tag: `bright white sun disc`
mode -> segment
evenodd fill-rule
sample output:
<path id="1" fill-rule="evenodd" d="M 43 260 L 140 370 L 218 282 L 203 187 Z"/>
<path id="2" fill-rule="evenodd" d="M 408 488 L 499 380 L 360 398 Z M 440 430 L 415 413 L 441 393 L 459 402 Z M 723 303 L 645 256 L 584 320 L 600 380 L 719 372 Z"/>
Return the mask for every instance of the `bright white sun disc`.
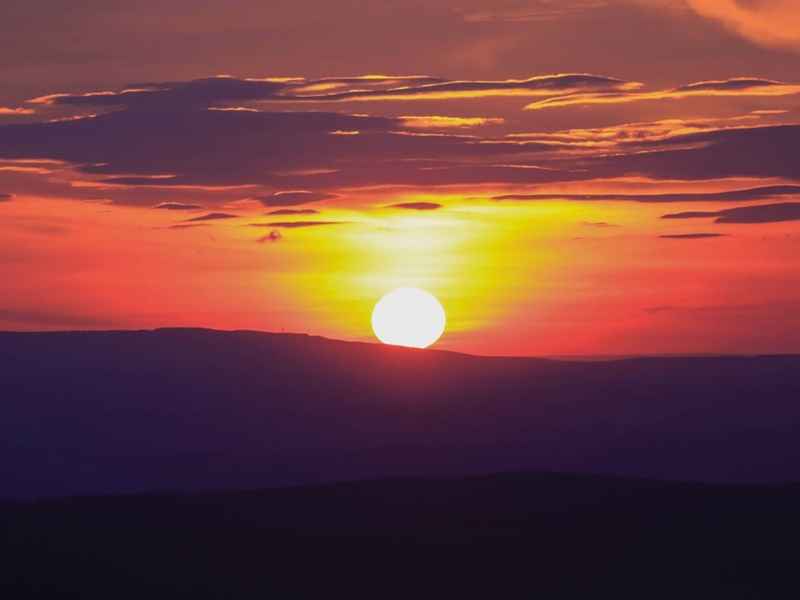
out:
<path id="1" fill-rule="evenodd" d="M 402 287 L 389 292 L 378 301 L 373 310 L 372 317 L 372 326 L 377 339 L 386 344 L 424 348 L 434 343 L 444 332 L 446 321 L 445 311 L 439 301 L 431 294 L 421 289 L 409 287 Z"/>

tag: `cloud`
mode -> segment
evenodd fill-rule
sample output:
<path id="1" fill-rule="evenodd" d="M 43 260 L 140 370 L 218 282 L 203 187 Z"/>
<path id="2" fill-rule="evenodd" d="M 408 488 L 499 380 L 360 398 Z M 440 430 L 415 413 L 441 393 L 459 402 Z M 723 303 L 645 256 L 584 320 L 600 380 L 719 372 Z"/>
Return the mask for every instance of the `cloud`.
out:
<path id="1" fill-rule="evenodd" d="M 217 193 L 223 202 L 248 199 L 270 207 L 291 207 L 333 199 L 344 190 L 378 186 L 521 185 L 561 183 L 635 176 L 656 179 L 700 180 L 739 177 L 794 179 L 800 170 L 800 125 L 759 125 L 763 117 L 754 115 L 734 119 L 662 121 L 593 129 L 530 133 L 522 137 L 493 137 L 449 131 L 422 131 L 401 118 L 319 111 L 208 110 L 204 104 L 220 90 L 211 85 L 205 96 L 191 86 L 178 95 L 179 84 L 162 85 L 170 91 L 169 102 L 153 101 L 148 106 L 116 110 L 88 118 L 0 125 L 0 160 L 59 161 L 61 173 L 70 172 L 73 190 L 149 188 L 162 192 L 186 188 Z M 775 87 L 772 83 L 755 84 L 751 79 L 684 85 L 693 93 Z M 638 198 L 591 196 L 567 199 L 628 199 L 646 202 L 712 200 L 716 198 L 662 195 Z M 403 88 L 439 88 L 440 84 L 413 81 Z M 506 195 L 498 199 L 542 199 L 536 195 Z M 288 85 L 285 81 L 260 81 L 258 85 Z M 202 200 L 211 204 L 218 201 L 206 194 Z M 573 85 L 560 80 L 547 85 Z M 732 196 L 718 200 L 741 200 Z"/>
<path id="2" fill-rule="evenodd" d="M 352 91 L 309 97 L 315 100 L 415 100 L 419 99 L 432 100 L 446 100 L 460 98 L 547 96 L 593 90 L 634 90 L 642 85 L 637 82 L 630 82 L 611 77 L 582 73 L 565 73 L 518 79 L 479 81 L 446 81 L 415 86 L 406 86 L 384 90 Z"/>
<path id="3" fill-rule="evenodd" d="M 430 129 L 461 128 L 468 128 L 489 125 L 498 125 L 504 122 L 504 118 L 480 117 L 459 117 L 430 115 L 428 116 L 404 116 L 398 117 L 407 128 Z"/>
<path id="4" fill-rule="evenodd" d="M 666 214 L 661 217 L 663 219 L 679 219 L 702 218 L 708 218 L 712 217 L 719 216 L 720 211 L 684 211 L 677 213 L 670 213 Z"/>
<path id="5" fill-rule="evenodd" d="M 658 237 L 665 239 L 687 240 L 702 239 L 711 238 L 726 237 L 728 234 L 712 233 L 687 233 L 685 234 L 667 234 L 661 235 Z"/>
<path id="6" fill-rule="evenodd" d="M 317 214 L 320 212 L 314 209 L 307 208 L 303 209 L 283 209 L 275 210 L 265 213 L 269 216 L 281 216 L 304 215 Z"/>
<path id="7" fill-rule="evenodd" d="M 387 208 L 396 208 L 409 210 L 424 211 L 436 210 L 443 207 L 441 204 L 429 202 L 403 202 L 405 203 L 400 203 L 389 205 L 388 204 Z"/>
<path id="8" fill-rule="evenodd" d="M 582 225 L 589 227 L 604 228 L 613 227 L 617 227 L 617 225 L 606 222 L 600 221 L 602 222 L 583 222 Z"/>
<path id="9" fill-rule="evenodd" d="M 594 90 L 601 91 L 636 89 L 640 84 L 604 76 L 580 73 L 566 73 L 505 80 L 473 81 L 467 80 L 453 81 L 425 76 L 408 77 L 386 76 L 372 76 L 310 80 L 290 78 L 241 79 L 225 76 L 206 78 L 183 82 L 165 82 L 134 84 L 120 91 L 99 91 L 77 94 L 58 93 L 31 99 L 31 104 L 85 107 L 122 107 L 139 110 L 169 110 L 202 109 L 234 103 L 270 102 L 317 102 L 413 99 L 445 99 L 499 96 L 544 96 Z"/>
<path id="10" fill-rule="evenodd" d="M 800 49 L 800 14 L 796 0 L 687 0 L 687 4 L 700 15 L 719 21 L 732 31 L 761 46 L 796 49 Z"/>
<path id="11" fill-rule="evenodd" d="M 327 200 L 337 198 L 336 194 L 321 192 L 316 192 L 305 190 L 296 190 L 294 191 L 284 191 L 276 192 L 268 196 L 262 196 L 255 198 L 266 206 L 287 206 L 300 205 L 315 202 L 321 202 Z"/>
<path id="12" fill-rule="evenodd" d="M 627 91 L 575 93 L 548 98 L 534 102 L 525 106 L 525 110 L 539 110 L 551 108 L 581 105 L 608 104 L 615 104 L 654 100 L 679 99 L 695 97 L 728 97 L 743 96 L 750 97 L 771 96 L 769 97 L 795 95 L 800 93 L 800 84 L 755 78 L 733 78 L 725 80 L 705 81 L 692 83 L 671 89 L 648 92 Z"/>
<path id="13" fill-rule="evenodd" d="M 226 213 L 217 212 L 207 213 L 207 214 L 191 218 L 186 220 L 188 222 L 204 221 L 223 220 L 235 218 L 238 218 L 238 215 Z"/>
<path id="14" fill-rule="evenodd" d="M 125 107 L 129 109 L 160 110 L 183 110 L 187 108 L 201 109 L 233 103 L 245 103 L 269 101 L 303 101 L 313 97 L 317 101 L 323 101 L 330 95 L 358 90 L 362 93 L 380 92 L 390 87 L 399 86 L 411 88 L 438 83 L 445 80 L 427 76 L 377 76 L 366 76 L 307 80 L 301 77 L 267 78 L 237 78 L 229 76 L 220 76 L 184 81 L 141 83 L 132 84 L 125 89 L 98 91 L 77 94 L 57 93 L 30 99 L 29 103 L 39 105 Z"/>
<path id="15" fill-rule="evenodd" d="M 177 224 L 169 225 L 168 229 L 188 229 L 201 227 L 205 227 L 209 226 L 208 223 L 181 223 Z"/>
<path id="16" fill-rule="evenodd" d="M 525 23 L 551 21 L 579 14 L 590 10 L 604 7 L 609 3 L 605 0 L 559 0 L 555 3 L 548 0 L 530 0 L 523 6 L 477 10 L 457 9 L 457 14 L 467 23 Z"/>
<path id="17" fill-rule="evenodd" d="M 331 130 L 357 129 L 365 133 L 380 132 L 385 136 L 400 125 L 396 119 L 318 112 L 250 112 L 193 110 L 182 112 L 142 111 L 117 111 L 95 117 L 64 121 L 0 125 L 0 158 L 14 159 L 18 158 L 58 160 L 78 165 L 81 172 L 91 175 L 116 175 L 105 183 L 142 186 L 235 186 L 270 183 L 279 189 L 294 181 L 305 180 L 308 173 L 333 173 L 329 163 L 347 155 L 365 153 L 365 147 L 373 147 L 373 154 L 382 148 L 390 155 L 394 146 L 386 139 L 365 138 L 354 141 L 330 135 Z M 447 141 L 440 140 L 436 143 L 417 141 L 413 146 L 443 146 Z M 464 143 L 451 139 L 451 144 Z"/>
<path id="18" fill-rule="evenodd" d="M 0 202 L 7 202 L 11 200 L 13 196 L 9 193 L 0 193 Z"/>
<path id="19" fill-rule="evenodd" d="M 171 108 L 183 110 L 188 107 L 203 108 L 226 102 L 243 102 L 267 99 L 276 96 L 292 84 L 290 82 L 268 79 L 259 80 L 251 79 L 239 79 L 221 76 L 182 82 L 169 82 L 136 84 L 119 91 L 97 91 L 79 94 L 53 94 L 32 99 L 28 102 L 37 105 L 86 106 L 126 107 L 130 109 L 154 109 L 165 110 Z"/>
<path id="20" fill-rule="evenodd" d="M 534 141 L 489 140 L 471 136 L 404 130 L 399 119 L 314 111 L 282 112 L 188 110 L 184 112 L 139 111 L 121 110 L 90 118 L 0 126 L 0 157 L 57 160 L 72 164 L 77 173 L 93 180 L 87 185 L 234 190 L 249 185 L 278 191 L 253 197 L 266 206 L 290 206 L 335 198 L 326 189 L 378 185 L 435 185 L 492 181 L 537 182 L 558 180 L 554 173 L 520 168 L 511 157 L 552 151 L 552 146 Z M 337 131 L 359 131 L 360 135 L 330 135 Z"/>
<path id="21" fill-rule="evenodd" d="M 0 159 L 0 172 L 27 174 L 42 174 L 44 175 L 54 173 L 59 170 L 67 168 L 67 164 L 60 161 L 41 159 L 37 160 L 13 159 Z"/>
<path id="22" fill-rule="evenodd" d="M 291 221 L 287 222 L 271 222 L 263 224 L 251 224 L 255 227 L 263 227 L 286 228 L 290 229 L 293 228 L 302 228 L 324 226 L 346 224 L 346 222 L 340 221 Z"/>
<path id="23" fill-rule="evenodd" d="M 618 148 L 624 150 L 623 146 L 665 140 L 676 136 L 707 131 L 750 127 L 764 123 L 763 119 L 785 112 L 764 110 L 734 117 L 676 119 L 664 119 L 655 121 L 624 123 L 602 127 L 573 129 L 550 132 L 518 133 L 507 134 L 507 138 L 513 140 L 529 140 L 542 142 L 564 147 L 601 150 Z"/>
<path id="24" fill-rule="evenodd" d="M 280 231 L 272 230 L 268 234 L 257 239 L 257 243 L 272 243 L 280 241 L 283 237 Z"/>
<path id="25" fill-rule="evenodd" d="M 663 219 L 715 218 L 715 223 L 726 224 L 749 224 L 770 223 L 800 220 L 800 203 L 780 203 L 736 208 L 717 211 L 698 211 L 675 213 L 663 215 Z"/>
<path id="26" fill-rule="evenodd" d="M 789 112 L 788 110 L 780 109 L 763 109 L 759 110 L 753 110 L 750 114 L 762 116 L 780 115 L 785 114 Z"/>
<path id="27" fill-rule="evenodd" d="M 700 180 L 733 177 L 782 178 L 795 179 L 800 171 L 800 153 L 795 151 L 800 143 L 800 125 L 771 125 L 765 126 L 717 130 L 674 136 L 663 140 L 639 144 L 636 152 L 587 159 L 583 165 L 598 176 L 602 173 L 618 175 L 634 173 L 658 179 Z"/>
<path id="28" fill-rule="evenodd" d="M 418 86 L 446 82 L 444 78 L 421 75 L 411 76 L 383 75 L 364 75 L 349 77 L 332 77 L 309 80 L 302 78 L 292 78 L 290 88 L 292 96 L 315 96 L 323 92 L 347 90 L 357 88 L 361 90 L 368 89 L 377 90 L 393 88 L 401 86 Z"/>
<path id="29" fill-rule="evenodd" d="M 19 108 L 4 107 L 0 106 L 0 115 L 11 116 L 16 116 L 29 115 L 34 114 L 34 110 L 26 108 Z"/>
<path id="30" fill-rule="evenodd" d="M 509 194 L 492 197 L 498 201 L 548 201 L 559 200 L 582 201 L 629 201 L 645 203 L 702 202 L 738 202 L 755 201 L 784 196 L 800 196 L 800 186 L 786 185 L 782 186 L 769 186 L 718 192 L 677 193 L 657 194 L 560 194 L 556 193 L 546 194 Z"/>
<path id="31" fill-rule="evenodd" d="M 190 204 L 171 201 L 173 202 L 163 202 L 153 207 L 157 209 L 174 210 L 195 210 L 205 208 L 201 205 L 195 204 Z"/>

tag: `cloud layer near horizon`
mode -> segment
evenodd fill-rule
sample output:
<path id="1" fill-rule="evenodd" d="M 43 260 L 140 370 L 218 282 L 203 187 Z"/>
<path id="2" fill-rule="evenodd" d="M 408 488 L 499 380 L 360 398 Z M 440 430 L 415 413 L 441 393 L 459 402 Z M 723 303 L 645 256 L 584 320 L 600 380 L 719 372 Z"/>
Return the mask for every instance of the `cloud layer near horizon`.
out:
<path id="1" fill-rule="evenodd" d="M 369 76 L 307 80 L 303 78 L 281 78 L 241 79 L 228 76 L 221 76 L 182 82 L 135 83 L 120 91 L 104 91 L 75 94 L 58 93 L 32 99 L 28 102 L 33 105 L 49 105 L 101 107 L 121 107 L 144 110 L 180 110 L 190 108 L 203 108 L 234 103 L 263 102 L 321 102 L 383 100 L 439 100 L 507 96 L 546 96 L 595 90 L 604 91 L 637 89 L 641 84 L 598 75 L 569 73 L 529 77 L 525 79 L 475 81 L 452 81 L 426 76 Z"/>
<path id="2" fill-rule="evenodd" d="M 611 91 L 572 93 L 537 101 L 526 106 L 526 110 L 533 110 L 580 105 L 605 104 L 621 104 L 634 102 L 709 97 L 772 97 L 796 95 L 800 92 L 800 84 L 755 78 L 734 78 L 725 80 L 696 82 L 670 89 L 655 91 Z"/>
<path id="3" fill-rule="evenodd" d="M 775 223 L 800 220 L 800 203 L 795 202 L 741 207 L 716 211 L 694 211 L 666 214 L 661 218 L 666 219 L 714 218 L 716 223 L 726 224 L 744 224 Z"/>
<path id="4" fill-rule="evenodd" d="M 299 77 L 250 79 L 219 77 L 178 82 L 136 84 L 121 91 L 55 94 L 33 101 L 42 110 L 75 111 L 67 116 L 0 125 L 0 159 L 3 170 L 41 168 L 40 179 L 47 180 L 54 171 L 62 182 L 66 168 L 76 174 L 75 190 L 173 190 L 187 188 L 223 192 L 217 203 L 246 198 L 268 207 L 291 207 L 336 200 L 349 190 L 379 186 L 423 187 L 492 185 L 511 188 L 642 177 L 655 181 L 707 181 L 740 178 L 755 180 L 792 180 L 800 170 L 800 158 L 794 150 L 800 142 L 800 125 L 791 122 L 785 110 L 756 110 L 744 115 L 655 120 L 580 129 L 519 132 L 507 119 L 493 116 L 469 117 L 435 113 L 409 114 L 408 108 L 420 99 L 435 100 L 443 112 L 460 105 L 462 99 L 495 96 L 544 96 L 539 106 L 670 100 L 674 98 L 777 97 L 800 92 L 800 86 L 758 78 L 737 78 L 691 83 L 661 92 L 639 92 L 639 84 L 599 75 L 555 74 L 516 80 L 459 81 L 423 76 L 373 76 L 309 79 Z M 633 200 L 643 202 L 720 201 L 744 202 L 779 196 L 796 196 L 800 187 L 767 185 L 723 192 L 664 194 L 552 194 L 526 191 L 498 196 L 497 200 Z M 311 109 L 306 103 L 390 98 L 397 103 L 397 115 Z M 215 202 L 192 203 L 169 199 L 149 205 L 168 210 L 198 210 Z M 424 203 L 397 204 L 399 208 L 422 210 L 435 208 Z M 284 110 L 267 109 L 263 102 L 290 102 Z M 98 114 L 85 114 L 86 107 L 99 108 Z M 57 170 L 41 169 L 42 165 L 58 165 Z"/>

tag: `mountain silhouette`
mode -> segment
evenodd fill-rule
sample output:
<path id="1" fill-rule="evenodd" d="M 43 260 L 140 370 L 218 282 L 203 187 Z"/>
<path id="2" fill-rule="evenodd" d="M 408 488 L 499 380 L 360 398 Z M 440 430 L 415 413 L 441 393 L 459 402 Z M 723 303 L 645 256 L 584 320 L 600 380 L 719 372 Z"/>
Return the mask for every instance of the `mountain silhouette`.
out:
<path id="1" fill-rule="evenodd" d="M 800 449 L 795 423 L 800 419 L 800 356 L 634 358 L 597 362 L 519 358 L 494 358 L 339 341 L 300 335 L 184 329 L 148 331 L 0 333 L 0 550 L 6 558 L 0 584 L 10 598 L 274 597 L 579 598 L 609 593 L 619 598 L 781 598 L 800 564 L 795 549 L 800 527 Z"/>
<path id="2" fill-rule="evenodd" d="M 0 451 L 1 497 L 61 496 L 78 494 L 272 487 L 381 477 L 460 475 L 512 470 L 564 471 L 714 482 L 800 482 L 800 442 L 794 427 L 800 420 L 800 356 L 645 358 L 595 362 L 470 356 L 447 352 L 335 341 L 302 335 L 184 329 L 145 331 L 42 333 L 0 333 Z"/>

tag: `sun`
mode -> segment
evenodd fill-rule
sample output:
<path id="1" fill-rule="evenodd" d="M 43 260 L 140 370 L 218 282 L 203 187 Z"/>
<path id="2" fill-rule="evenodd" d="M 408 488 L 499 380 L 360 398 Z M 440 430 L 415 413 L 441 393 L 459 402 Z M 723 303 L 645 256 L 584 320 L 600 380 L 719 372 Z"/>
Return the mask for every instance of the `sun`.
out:
<path id="1" fill-rule="evenodd" d="M 419 288 L 401 287 L 386 294 L 376 304 L 372 313 L 372 326 L 377 339 L 386 344 L 420 348 L 425 348 L 437 341 L 445 330 L 446 320 L 445 312 L 439 301 L 431 294 Z"/>

